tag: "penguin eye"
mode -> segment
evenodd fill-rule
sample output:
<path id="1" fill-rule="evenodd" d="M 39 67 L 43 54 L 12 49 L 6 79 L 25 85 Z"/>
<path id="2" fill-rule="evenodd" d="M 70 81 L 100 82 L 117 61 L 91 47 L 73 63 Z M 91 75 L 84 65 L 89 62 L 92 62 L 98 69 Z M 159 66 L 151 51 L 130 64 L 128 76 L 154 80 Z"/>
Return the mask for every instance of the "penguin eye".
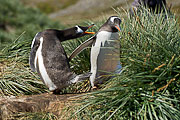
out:
<path id="1" fill-rule="evenodd" d="M 83 33 L 83 30 L 78 26 L 75 27 L 76 33 Z"/>
<path id="2" fill-rule="evenodd" d="M 122 21 L 118 18 L 115 18 L 114 21 L 115 24 L 120 24 L 121 22 Z"/>

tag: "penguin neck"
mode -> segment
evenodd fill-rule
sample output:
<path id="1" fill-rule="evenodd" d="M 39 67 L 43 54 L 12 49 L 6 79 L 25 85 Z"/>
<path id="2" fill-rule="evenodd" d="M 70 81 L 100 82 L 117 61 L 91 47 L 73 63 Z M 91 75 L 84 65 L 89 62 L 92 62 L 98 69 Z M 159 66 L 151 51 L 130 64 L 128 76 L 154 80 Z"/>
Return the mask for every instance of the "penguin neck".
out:
<path id="1" fill-rule="evenodd" d="M 62 41 L 66 41 L 67 40 L 76 38 L 77 37 L 73 36 L 73 32 L 74 32 L 73 28 L 71 28 L 67 29 L 58 31 L 60 32 L 58 35 L 60 40 Z"/>
<path id="2" fill-rule="evenodd" d="M 107 24 L 109 23 L 106 23 L 103 25 L 102 26 L 99 30 L 100 31 L 106 31 L 114 33 L 118 32 L 119 31 L 115 28 L 109 25 Z"/>

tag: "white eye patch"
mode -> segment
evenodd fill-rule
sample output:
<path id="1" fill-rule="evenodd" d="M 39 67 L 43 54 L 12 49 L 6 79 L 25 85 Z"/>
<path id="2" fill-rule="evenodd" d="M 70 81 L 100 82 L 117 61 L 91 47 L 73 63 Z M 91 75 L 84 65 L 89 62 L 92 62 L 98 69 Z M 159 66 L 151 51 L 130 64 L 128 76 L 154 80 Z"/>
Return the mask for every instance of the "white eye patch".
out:
<path id="1" fill-rule="evenodd" d="M 80 27 L 76 25 L 75 27 L 77 28 L 77 33 L 83 33 L 83 31 Z"/>

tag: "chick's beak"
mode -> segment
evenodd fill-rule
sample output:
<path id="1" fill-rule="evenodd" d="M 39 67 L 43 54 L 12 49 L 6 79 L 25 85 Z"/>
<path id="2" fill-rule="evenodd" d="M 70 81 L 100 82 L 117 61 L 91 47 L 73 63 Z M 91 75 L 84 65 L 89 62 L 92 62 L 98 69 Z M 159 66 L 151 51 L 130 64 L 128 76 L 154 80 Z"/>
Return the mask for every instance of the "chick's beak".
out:
<path id="1" fill-rule="evenodd" d="M 89 34 L 95 34 L 95 32 L 89 32 L 85 31 L 84 33 Z M 88 29 L 89 29 L 95 25 L 93 24 L 89 26 Z"/>

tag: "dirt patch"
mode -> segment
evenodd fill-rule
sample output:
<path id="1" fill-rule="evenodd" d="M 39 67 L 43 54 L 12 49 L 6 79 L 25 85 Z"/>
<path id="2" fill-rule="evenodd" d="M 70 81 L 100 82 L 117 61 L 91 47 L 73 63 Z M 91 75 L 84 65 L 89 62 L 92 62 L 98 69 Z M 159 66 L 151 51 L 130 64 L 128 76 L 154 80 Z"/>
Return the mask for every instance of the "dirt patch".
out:
<path id="1" fill-rule="evenodd" d="M 46 93 L 44 94 L 27 96 L 13 97 L 15 96 L 9 97 L 1 97 L 0 100 L 0 119 L 2 119 L 2 120 L 10 118 L 12 115 L 22 112 L 20 113 L 27 112 L 48 112 L 52 113 L 56 115 L 60 115 L 61 114 L 63 109 L 68 106 L 72 106 L 75 104 L 71 102 L 75 99 L 79 99 L 80 98 L 76 96 L 78 96 L 81 94 L 71 94 L 59 95 L 55 95 L 50 93 Z"/>

